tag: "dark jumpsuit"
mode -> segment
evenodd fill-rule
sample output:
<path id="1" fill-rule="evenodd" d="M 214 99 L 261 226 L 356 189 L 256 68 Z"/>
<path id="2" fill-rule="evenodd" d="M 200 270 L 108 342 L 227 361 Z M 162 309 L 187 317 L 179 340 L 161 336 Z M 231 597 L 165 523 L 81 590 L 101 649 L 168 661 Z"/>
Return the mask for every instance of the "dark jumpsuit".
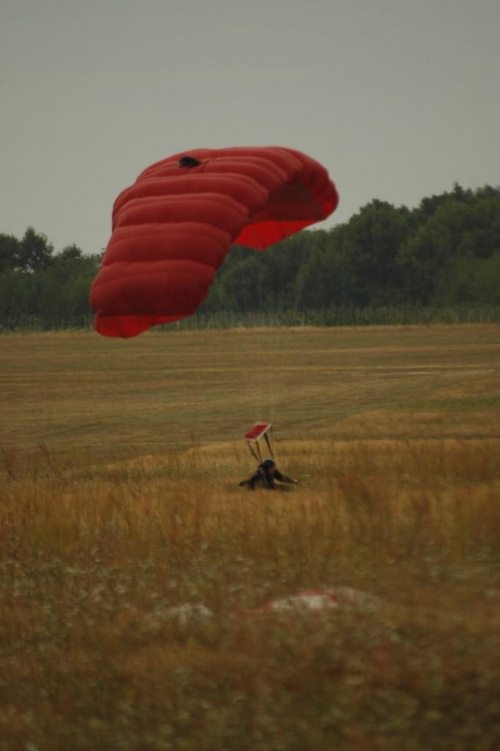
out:
<path id="1" fill-rule="evenodd" d="M 296 484 L 297 481 L 283 474 L 277 469 L 275 471 L 273 475 L 264 467 L 260 465 L 255 473 L 248 479 L 239 483 L 240 486 L 247 487 L 252 490 L 255 490 L 256 486 L 267 489 L 275 490 L 278 486 L 276 485 L 275 480 L 282 483 L 292 484 Z"/>

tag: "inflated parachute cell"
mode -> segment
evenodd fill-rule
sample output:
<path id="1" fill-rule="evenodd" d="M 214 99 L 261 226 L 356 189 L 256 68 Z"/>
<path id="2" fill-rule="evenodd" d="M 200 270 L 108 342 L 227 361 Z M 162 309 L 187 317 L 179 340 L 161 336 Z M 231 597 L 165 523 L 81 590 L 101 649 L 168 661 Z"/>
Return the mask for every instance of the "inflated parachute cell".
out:
<path id="1" fill-rule="evenodd" d="M 95 326 L 100 335 L 132 337 L 155 325 L 169 323 L 191 315 L 206 298 L 211 284 L 232 243 L 263 249 L 330 215 L 338 205 L 338 194 L 324 167 L 303 153 L 283 147 L 240 147 L 215 150 L 200 149 L 174 155 L 152 165 L 141 173 L 134 184 L 119 195 L 113 207 L 113 231 L 104 255 L 101 268 L 93 283 L 89 302 L 97 314 Z"/>

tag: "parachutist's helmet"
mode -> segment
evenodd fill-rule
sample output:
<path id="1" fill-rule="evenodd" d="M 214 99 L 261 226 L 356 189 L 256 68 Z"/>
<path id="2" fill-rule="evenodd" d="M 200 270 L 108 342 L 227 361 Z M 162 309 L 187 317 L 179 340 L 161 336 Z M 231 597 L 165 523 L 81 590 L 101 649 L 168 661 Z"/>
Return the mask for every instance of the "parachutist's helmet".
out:
<path id="1" fill-rule="evenodd" d="M 267 459 L 260 465 L 265 469 L 270 469 L 274 467 L 276 467 L 276 462 L 272 459 Z"/>

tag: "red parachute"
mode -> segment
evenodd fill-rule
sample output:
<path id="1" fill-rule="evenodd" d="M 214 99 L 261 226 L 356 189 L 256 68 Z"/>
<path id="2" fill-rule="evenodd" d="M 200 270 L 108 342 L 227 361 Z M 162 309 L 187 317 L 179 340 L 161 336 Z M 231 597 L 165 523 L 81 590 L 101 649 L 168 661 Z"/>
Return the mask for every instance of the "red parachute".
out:
<path id="1" fill-rule="evenodd" d="M 113 207 L 113 230 L 98 274 L 93 282 L 89 302 L 97 314 L 95 328 L 101 335 L 132 338 L 154 325 L 169 323 L 191 315 L 206 298 L 211 284 L 232 243 L 263 249 L 330 215 L 338 205 L 338 194 L 324 167 L 303 153 L 283 147 L 240 147 L 221 149 L 200 149 L 174 155 L 152 165 L 141 173 L 134 184 L 119 195 Z"/>

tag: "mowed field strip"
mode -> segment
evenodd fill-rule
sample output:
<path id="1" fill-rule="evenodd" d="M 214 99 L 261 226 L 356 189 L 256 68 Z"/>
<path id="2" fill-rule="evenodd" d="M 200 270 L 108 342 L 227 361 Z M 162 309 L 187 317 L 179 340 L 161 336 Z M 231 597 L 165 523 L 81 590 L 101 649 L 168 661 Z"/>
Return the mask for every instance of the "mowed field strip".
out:
<path id="1" fill-rule="evenodd" d="M 2 396 L 2 418 L 0 422 L 0 445 L 28 449 L 42 443 L 57 453 L 86 448 L 96 458 L 117 459 L 129 457 L 133 445 L 135 454 L 157 454 L 169 449 L 236 441 L 254 420 L 274 421 L 278 440 L 409 438 L 500 438 L 500 326 L 493 325 L 421 327 L 282 329 L 149 333 L 131 341 L 106 339 L 92 333 L 65 333 L 4 336 L 0 338 L 0 385 Z"/>

